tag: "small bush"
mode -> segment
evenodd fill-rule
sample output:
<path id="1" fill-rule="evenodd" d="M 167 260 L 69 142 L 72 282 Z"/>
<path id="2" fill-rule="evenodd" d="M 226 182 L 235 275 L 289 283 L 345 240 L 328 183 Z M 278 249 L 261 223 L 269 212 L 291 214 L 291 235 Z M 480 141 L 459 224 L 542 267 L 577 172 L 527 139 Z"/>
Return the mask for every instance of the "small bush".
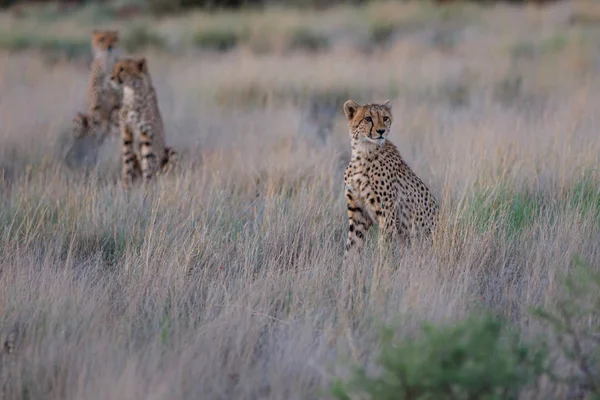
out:
<path id="1" fill-rule="evenodd" d="M 218 29 L 214 30 L 199 31 L 195 36 L 193 40 L 195 45 L 201 48 L 210 50 L 221 51 L 229 51 L 238 45 L 240 39 L 238 32 L 230 29 Z"/>
<path id="2" fill-rule="evenodd" d="M 28 49 L 34 47 L 35 39 L 29 36 L 20 34 L 11 34 L 4 36 L 0 36 L 0 48 L 10 51 L 20 51 Z"/>
<path id="3" fill-rule="evenodd" d="M 518 99 L 520 98 L 523 92 L 523 79 L 521 75 L 515 74 L 509 74 L 494 85 L 493 90 L 493 97 L 500 103 L 505 106 L 509 106 L 515 104 Z"/>
<path id="4" fill-rule="evenodd" d="M 165 40 L 158 34 L 152 31 L 145 25 L 136 25 L 124 35 L 122 42 L 125 49 L 130 52 L 133 52 L 145 49 L 149 47 L 152 47 L 161 49 L 166 47 Z"/>
<path id="5" fill-rule="evenodd" d="M 316 90 L 311 88 L 290 86 L 278 87 L 265 86 L 257 82 L 251 82 L 244 85 L 226 85 L 219 87 L 215 95 L 216 102 L 222 107 L 261 108 L 268 106 L 280 106 L 289 105 L 300 106 L 304 104 L 308 101 L 315 101 L 321 104 L 335 104 L 341 116 L 343 102 L 350 98 L 371 98 L 377 94 L 373 91 L 365 90 L 351 90 L 344 88 L 337 88 L 333 87 Z"/>
<path id="6" fill-rule="evenodd" d="M 186 9 L 193 8 L 213 9 L 224 8 L 237 8 L 251 6 L 260 6 L 264 4 L 264 0 L 147 0 L 147 6 L 150 11 L 156 14 L 179 12 Z"/>
<path id="7" fill-rule="evenodd" d="M 592 217 L 597 220 L 600 219 L 600 188 L 597 177 L 597 172 L 593 171 L 586 171 L 578 182 L 571 188 L 569 188 L 565 194 L 567 206 L 569 209 L 578 211 L 580 213 L 580 217 Z"/>
<path id="8" fill-rule="evenodd" d="M 420 338 L 394 343 L 392 330 L 386 329 L 381 340 L 377 366 L 380 371 L 376 376 L 369 376 L 364 369 L 357 369 L 348 382 L 336 381 L 331 390 L 337 399 L 349 400 L 360 394 L 362 398 L 382 400 L 451 399 L 517 399 L 522 390 L 535 383 L 546 371 L 546 350 L 541 346 L 525 345 L 520 342 L 516 333 L 510 330 L 502 322 L 490 317 L 477 319 L 473 318 L 453 326 L 441 328 L 425 326 Z"/>
<path id="9" fill-rule="evenodd" d="M 88 40 L 66 39 L 51 39 L 40 40 L 39 48 L 43 53 L 60 58 L 73 59 L 83 58 L 89 55 L 90 47 Z"/>
<path id="10" fill-rule="evenodd" d="M 463 80 L 452 81 L 446 82 L 438 87 L 437 90 L 436 97 L 442 100 L 454 108 L 458 108 L 468 106 L 470 102 L 471 92 L 468 81 Z"/>
<path id="11" fill-rule="evenodd" d="M 541 195 L 527 192 L 514 192 L 506 188 L 500 187 L 480 190 L 475 193 L 469 202 L 468 214 L 469 222 L 475 226 L 481 232 L 489 230 L 494 230 L 498 229 L 509 235 L 518 234 L 532 224 L 534 220 L 538 217 L 544 206 L 544 202 Z"/>
<path id="12" fill-rule="evenodd" d="M 89 52 L 89 42 L 85 40 L 31 36 L 24 34 L 16 34 L 0 37 L 0 48 L 10 51 L 38 50 L 42 52 L 47 56 L 58 58 L 74 59 L 87 56 Z"/>
<path id="13" fill-rule="evenodd" d="M 310 30 L 306 28 L 301 28 L 292 33 L 287 46 L 289 50 L 307 50 L 313 52 L 327 50 L 330 46 L 329 40 L 326 36 Z"/>
<path id="14" fill-rule="evenodd" d="M 514 44 L 510 50 L 511 57 L 514 59 L 528 59 L 532 58 L 537 55 L 536 45 L 532 41 L 527 40 Z"/>
<path id="15" fill-rule="evenodd" d="M 369 33 L 370 42 L 378 46 L 382 46 L 388 44 L 392 38 L 395 31 L 395 25 L 390 22 L 383 22 L 377 21 L 370 26 Z"/>
<path id="16" fill-rule="evenodd" d="M 534 313 L 551 328 L 552 335 L 561 354 L 561 358 L 565 360 L 570 364 L 572 373 L 561 377 L 556 372 L 553 376 L 555 381 L 568 383 L 572 397 L 577 393 L 578 397 L 570 398 L 583 398 L 587 395 L 591 395 L 593 399 L 600 399 L 600 273 L 594 270 L 580 260 L 575 260 L 575 270 L 567 276 L 562 278 L 562 292 L 553 306 L 548 308 L 537 308 Z"/>

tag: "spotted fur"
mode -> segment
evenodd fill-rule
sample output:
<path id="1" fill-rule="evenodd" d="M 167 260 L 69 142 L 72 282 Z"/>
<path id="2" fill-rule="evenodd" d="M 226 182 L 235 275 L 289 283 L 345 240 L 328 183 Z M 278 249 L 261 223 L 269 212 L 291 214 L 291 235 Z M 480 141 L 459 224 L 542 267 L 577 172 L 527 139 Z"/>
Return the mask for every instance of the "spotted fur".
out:
<path id="1" fill-rule="evenodd" d="M 159 110 L 157 98 L 148 69 L 146 58 L 128 58 L 117 61 L 114 66 L 110 81 L 112 85 L 123 89 L 123 101 L 119 115 L 122 143 L 122 175 L 124 188 L 128 188 L 141 173 L 144 182 L 149 182 L 156 173 L 169 169 L 176 157 L 176 152 L 165 146 L 165 136 L 162 118 Z"/>
<path id="2" fill-rule="evenodd" d="M 177 165 L 179 161 L 179 155 L 177 151 L 170 147 L 166 147 L 164 153 L 163 157 L 161 161 L 161 173 L 164 174 L 170 173 Z"/>
<path id="3" fill-rule="evenodd" d="M 70 141 L 70 143 L 64 154 L 64 159 L 67 165 L 71 168 L 77 169 L 83 166 L 95 165 L 97 161 L 99 150 L 107 136 L 109 122 L 106 117 L 102 115 L 100 110 L 91 115 L 81 113 L 77 113 L 72 122 L 72 129 L 73 137 Z"/>
<path id="4" fill-rule="evenodd" d="M 110 123 L 106 115 L 102 113 L 102 110 L 97 110 L 90 114 L 85 114 L 78 112 L 72 121 L 72 131 L 75 138 L 80 139 L 91 135 L 96 136 L 99 140 L 103 140 L 107 132 L 107 127 Z"/>
<path id="5" fill-rule="evenodd" d="M 380 237 L 407 240 L 418 235 L 428 235 L 436 227 L 438 208 L 435 198 L 427 187 L 404 161 L 398 150 L 388 139 L 392 121 L 391 107 L 389 103 L 360 105 L 354 101 L 350 100 L 344 104 L 344 111 L 348 121 L 352 153 L 351 159 L 344 176 L 349 223 L 345 257 L 352 253 L 359 253 L 364 246 L 365 236 L 370 227 L 375 223 L 379 225 Z"/>
<path id="6" fill-rule="evenodd" d="M 118 58 L 119 50 L 119 38 L 118 31 L 106 31 L 94 30 L 92 34 L 91 46 L 93 55 L 88 85 L 88 103 L 87 114 L 91 115 L 100 111 L 101 115 L 105 115 L 110 123 L 105 127 L 109 130 L 118 130 L 119 124 L 118 114 L 122 99 L 122 93 L 120 88 L 116 88 L 109 84 L 108 80 L 115 62 Z"/>

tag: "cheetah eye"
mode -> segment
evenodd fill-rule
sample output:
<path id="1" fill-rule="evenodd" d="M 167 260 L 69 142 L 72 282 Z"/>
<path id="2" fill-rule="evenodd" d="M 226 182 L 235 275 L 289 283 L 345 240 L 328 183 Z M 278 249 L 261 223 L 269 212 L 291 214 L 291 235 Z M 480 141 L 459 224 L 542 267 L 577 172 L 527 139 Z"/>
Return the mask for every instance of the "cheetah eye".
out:
<path id="1" fill-rule="evenodd" d="M 100 37 L 99 40 L 100 43 L 104 43 L 105 38 L 104 37 Z"/>
<path id="2" fill-rule="evenodd" d="M 373 121 L 371 117 L 370 116 L 366 116 L 368 117 L 365 117 L 365 120 L 370 123 L 374 122 Z"/>
<path id="3" fill-rule="evenodd" d="M 119 72 L 123 72 L 124 71 L 124 67 L 121 66 L 119 69 Z"/>
<path id="4" fill-rule="evenodd" d="M 389 121 L 389 117 L 385 116 L 384 115 L 383 120 L 384 122 L 388 122 Z"/>

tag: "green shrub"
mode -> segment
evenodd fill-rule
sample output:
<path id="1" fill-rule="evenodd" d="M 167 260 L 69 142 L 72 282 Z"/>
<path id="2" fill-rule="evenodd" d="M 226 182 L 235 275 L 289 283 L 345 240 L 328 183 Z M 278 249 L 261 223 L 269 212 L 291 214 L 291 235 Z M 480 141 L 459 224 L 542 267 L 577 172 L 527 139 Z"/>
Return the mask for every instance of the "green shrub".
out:
<path id="1" fill-rule="evenodd" d="M 237 8 L 249 6 L 262 6 L 265 2 L 262 0 L 147 0 L 147 6 L 150 11 L 157 14 L 180 12 L 183 10 L 191 8 L 215 9 L 224 8 Z"/>
<path id="2" fill-rule="evenodd" d="M 334 104 L 338 107 L 338 111 L 342 116 L 342 106 L 345 101 L 350 98 L 373 98 L 378 93 L 367 89 L 361 90 L 359 89 L 355 90 L 344 88 L 338 88 L 332 87 L 319 89 L 315 89 L 301 86 L 300 87 L 294 86 L 266 86 L 256 82 L 251 82 L 244 85 L 225 85 L 218 88 L 214 97 L 217 104 L 222 107 L 247 108 L 262 108 L 266 106 L 284 106 L 289 105 L 302 106 L 309 100 L 318 102 L 322 104 Z M 390 97 L 388 92 L 387 97 Z"/>
<path id="3" fill-rule="evenodd" d="M 29 36 L 22 34 L 14 33 L 12 34 L 4 35 L 0 36 L 0 48 L 10 51 L 20 51 L 28 49 L 34 47 L 35 39 Z"/>
<path id="4" fill-rule="evenodd" d="M 339 399 L 349 400 L 358 395 L 362 398 L 382 400 L 423 399 L 439 400 L 450 399 L 517 399 L 522 390 L 535 383 L 546 372 L 546 350 L 541 346 L 521 344 L 518 336 L 503 323 L 491 317 L 480 318 L 472 318 L 452 326 L 440 328 L 425 326 L 419 338 L 394 343 L 392 330 L 386 328 L 381 340 L 377 366 L 380 371 L 376 376 L 369 376 L 364 369 L 358 368 L 348 382 L 335 381 L 332 390 L 334 396 Z"/>
<path id="5" fill-rule="evenodd" d="M 595 399 L 600 399 L 600 273 L 580 260 L 575 260 L 575 269 L 568 275 L 561 278 L 561 292 L 552 307 L 535 309 L 535 314 L 549 327 L 562 359 L 567 361 L 575 372 L 562 376 L 555 372 L 552 376 L 556 382 L 568 382 L 571 393 L 578 392 L 580 396 L 590 395 Z"/>
<path id="6" fill-rule="evenodd" d="M 49 38 L 40 40 L 39 45 L 38 43 L 39 48 L 43 53 L 60 58 L 73 59 L 82 58 L 88 55 L 90 51 L 90 45 L 87 40 L 67 39 L 57 39 Z"/>
<path id="7" fill-rule="evenodd" d="M 301 49 L 315 52 L 328 49 L 330 45 L 329 39 L 324 35 L 318 33 L 306 28 L 300 28 L 293 32 L 287 46 L 289 50 L 296 50 Z"/>
<path id="8" fill-rule="evenodd" d="M 17 33 L 5 36 L 0 36 L 0 48 L 11 51 L 38 50 L 42 52 L 47 56 L 51 56 L 55 58 L 60 58 L 73 59 L 85 56 L 89 54 L 89 42 L 86 40 L 71 39 L 65 38 L 40 37 Z"/>
<path id="9" fill-rule="evenodd" d="M 517 74 L 509 74 L 495 84 L 493 88 L 493 96 L 497 101 L 506 106 L 514 105 L 521 96 L 523 92 L 523 79 L 521 75 Z"/>
<path id="10" fill-rule="evenodd" d="M 578 182 L 566 192 L 566 202 L 568 208 L 579 211 L 582 217 L 592 217 L 596 219 L 600 219 L 600 185 L 598 185 L 598 181 L 596 173 L 593 171 L 586 171 Z"/>
<path id="11" fill-rule="evenodd" d="M 541 194 L 524 191 L 514 191 L 504 186 L 500 185 L 496 187 L 476 191 L 469 201 L 469 205 L 467 211 L 467 215 L 469 222 L 482 232 L 490 230 L 500 229 L 507 234 L 517 234 L 527 227 L 531 225 L 540 214 L 545 205 L 545 200 Z"/>
<path id="12" fill-rule="evenodd" d="M 600 226 L 600 185 L 594 171 L 586 171 L 576 180 L 559 192 L 541 192 L 524 189 L 516 190 L 508 185 L 504 184 L 479 189 L 474 192 L 468 201 L 465 213 L 466 220 L 481 232 L 492 230 L 499 230 L 504 233 L 510 235 L 518 234 L 528 227 L 532 226 L 537 219 L 543 215 L 552 219 L 559 215 L 568 215 L 590 220 Z"/>
<path id="13" fill-rule="evenodd" d="M 217 29 L 213 30 L 206 30 L 196 33 L 193 40 L 195 45 L 204 49 L 220 51 L 228 51 L 238 45 L 240 38 L 238 32 L 231 29 Z"/>
<path id="14" fill-rule="evenodd" d="M 136 25 L 124 35 L 122 42 L 125 49 L 130 52 L 133 52 L 145 49 L 151 47 L 162 49 L 162 48 L 166 47 L 165 40 L 158 34 L 149 29 L 146 25 Z"/>
<path id="15" fill-rule="evenodd" d="M 381 46 L 387 44 L 391 39 L 395 31 L 395 25 L 390 22 L 385 22 L 377 21 L 370 25 L 369 32 L 369 37 L 371 42 L 376 45 Z"/>

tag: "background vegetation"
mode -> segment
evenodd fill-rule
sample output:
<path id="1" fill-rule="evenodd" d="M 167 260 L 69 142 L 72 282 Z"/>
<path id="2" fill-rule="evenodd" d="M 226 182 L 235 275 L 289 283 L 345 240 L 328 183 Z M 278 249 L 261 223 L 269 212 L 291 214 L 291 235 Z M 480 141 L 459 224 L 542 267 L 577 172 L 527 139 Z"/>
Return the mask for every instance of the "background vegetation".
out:
<path id="1" fill-rule="evenodd" d="M 595 1 L 571 1 L 540 7 L 526 6 L 384 2 L 334 6 L 325 10 L 274 8 L 208 12 L 199 10 L 157 18 L 108 3 L 66 8 L 53 4 L 13 8 L 0 15 L 0 344 L 0 384 L 3 399 L 92 399 L 97 398 L 168 399 L 431 398 L 593 398 L 598 395 L 598 272 L 600 264 L 600 196 L 598 120 L 600 113 L 600 9 Z M 369 233 L 365 259 L 351 269 L 340 268 L 347 225 L 341 179 L 350 148 L 341 105 L 349 97 L 361 102 L 392 100 L 395 121 L 391 138 L 411 166 L 431 188 L 443 207 L 441 227 L 432 246 L 417 242 L 392 254 L 378 254 L 376 229 Z M 93 165 L 67 151 L 73 146 L 95 151 L 70 138 L 70 119 L 85 106 L 91 28 L 118 28 L 122 33 L 124 53 L 146 54 L 165 122 L 168 144 L 183 153 L 180 168 L 148 189 L 123 193 L 119 184 L 119 145 L 116 137 L 104 142 Z"/>

